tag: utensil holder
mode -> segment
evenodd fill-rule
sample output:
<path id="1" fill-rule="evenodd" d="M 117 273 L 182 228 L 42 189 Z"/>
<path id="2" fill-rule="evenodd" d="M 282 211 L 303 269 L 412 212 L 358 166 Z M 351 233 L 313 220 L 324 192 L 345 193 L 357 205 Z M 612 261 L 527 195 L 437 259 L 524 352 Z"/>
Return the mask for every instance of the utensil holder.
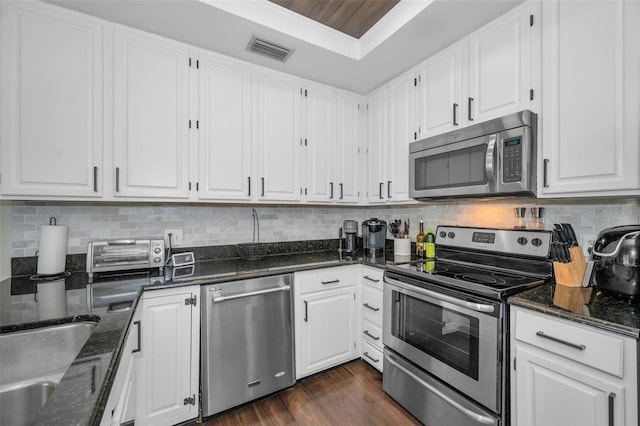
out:
<path id="1" fill-rule="evenodd" d="M 411 256 L 411 240 L 407 238 L 394 238 L 394 256 Z"/>
<path id="2" fill-rule="evenodd" d="M 571 287 L 582 287 L 583 280 L 586 269 L 586 260 L 581 247 L 577 246 L 569 248 L 569 252 L 571 257 L 571 262 L 565 263 L 557 262 L 553 262 L 555 281 L 555 283 Z"/>

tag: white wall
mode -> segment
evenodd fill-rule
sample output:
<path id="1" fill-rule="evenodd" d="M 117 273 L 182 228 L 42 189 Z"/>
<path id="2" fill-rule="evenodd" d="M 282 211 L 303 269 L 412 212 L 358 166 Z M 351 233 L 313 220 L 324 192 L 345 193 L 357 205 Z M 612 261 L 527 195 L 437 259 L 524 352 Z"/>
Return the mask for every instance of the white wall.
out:
<path id="1" fill-rule="evenodd" d="M 95 203 L 46 202 L 13 202 L 10 214 L 2 215 L 13 219 L 8 229 L 12 229 L 11 257 L 33 256 L 38 247 L 39 226 L 49 223 L 49 216 L 56 216 L 58 224 L 66 224 L 69 228 L 69 240 L 68 253 L 86 253 L 86 243 L 92 239 L 162 236 L 164 229 L 183 229 L 185 246 L 224 245 L 251 241 L 253 228 L 251 209 L 255 207 L 259 215 L 261 241 L 271 242 L 337 238 L 339 228 L 345 219 L 364 220 L 373 216 L 388 220 L 401 218 L 410 220 L 413 239 L 417 233 L 419 220 L 423 220 L 426 227 L 441 225 L 457 225 L 499 227 L 512 227 L 514 223 L 513 207 L 520 206 L 526 207 L 541 206 L 546 208 L 545 221 L 549 230 L 553 223 L 566 222 L 573 224 L 579 237 L 585 237 L 584 245 L 603 228 L 615 225 L 640 223 L 640 209 L 637 199 L 612 199 L 608 200 L 564 200 L 454 201 L 434 202 L 410 206 L 380 207 L 357 207 L 216 205 Z"/>

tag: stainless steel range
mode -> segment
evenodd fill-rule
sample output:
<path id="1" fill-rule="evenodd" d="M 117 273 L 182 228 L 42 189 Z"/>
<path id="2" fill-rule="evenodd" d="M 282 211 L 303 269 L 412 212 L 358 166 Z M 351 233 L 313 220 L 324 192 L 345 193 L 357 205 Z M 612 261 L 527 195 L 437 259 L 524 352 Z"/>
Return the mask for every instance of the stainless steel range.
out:
<path id="1" fill-rule="evenodd" d="M 508 364 L 508 296 L 540 284 L 552 276 L 552 264 L 549 260 L 551 232 L 542 231 L 510 230 L 441 226 L 436 231 L 436 260 L 387 267 L 384 276 L 384 309 L 383 342 L 385 346 L 384 361 L 383 389 L 426 425 L 509 425 Z"/>

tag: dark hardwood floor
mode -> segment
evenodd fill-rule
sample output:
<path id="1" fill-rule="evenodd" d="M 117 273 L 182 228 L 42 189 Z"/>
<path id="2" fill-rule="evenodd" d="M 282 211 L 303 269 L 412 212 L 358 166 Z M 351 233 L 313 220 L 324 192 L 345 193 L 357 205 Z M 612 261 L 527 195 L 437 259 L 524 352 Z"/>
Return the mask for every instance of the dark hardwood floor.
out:
<path id="1" fill-rule="evenodd" d="M 203 424 L 207 426 L 246 425 L 421 425 L 416 419 L 382 391 L 382 375 L 363 361 L 358 360 L 298 381 L 293 387 L 268 396 L 239 408 L 208 419 Z"/>

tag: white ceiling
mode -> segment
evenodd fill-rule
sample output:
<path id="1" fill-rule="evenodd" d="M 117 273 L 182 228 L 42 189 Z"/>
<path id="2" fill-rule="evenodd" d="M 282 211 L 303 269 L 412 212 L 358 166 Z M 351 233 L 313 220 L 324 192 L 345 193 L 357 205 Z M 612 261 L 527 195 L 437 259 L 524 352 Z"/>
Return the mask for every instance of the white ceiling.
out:
<path id="1" fill-rule="evenodd" d="M 403 0 L 359 40 L 343 34 L 265 0 L 45 0 L 45 1 L 95 16 L 110 21 L 137 28 L 260 65 L 361 94 L 366 94 L 517 5 L 524 0 Z M 287 62 L 283 63 L 247 51 L 246 47 L 253 34 L 295 50 Z"/>

